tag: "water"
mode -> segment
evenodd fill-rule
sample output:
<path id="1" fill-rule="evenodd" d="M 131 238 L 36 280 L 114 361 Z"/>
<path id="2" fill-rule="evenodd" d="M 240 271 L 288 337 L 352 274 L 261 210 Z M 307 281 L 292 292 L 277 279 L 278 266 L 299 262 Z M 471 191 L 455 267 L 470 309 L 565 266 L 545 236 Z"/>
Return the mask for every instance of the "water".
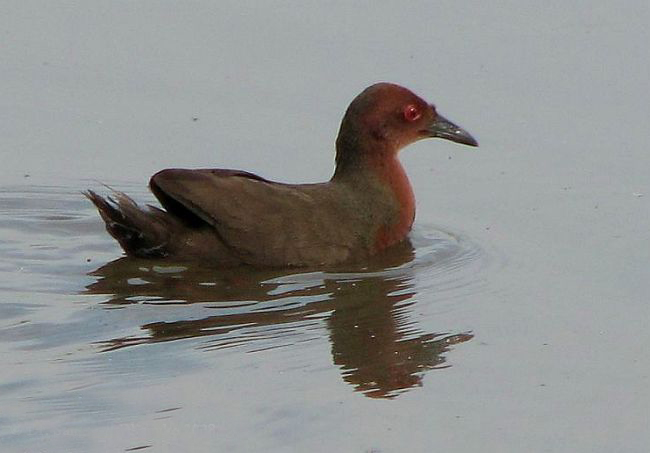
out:
<path id="1" fill-rule="evenodd" d="M 645 452 L 649 443 L 649 357 L 650 164 L 649 9 L 645 1 L 550 3 L 425 2 L 364 4 L 201 2 L 60 3 L 5 0 L 0 7 L 0 253 L 0 452 L 217 451 L 416 452 L 445 451 L 544 452 Z M 334 137 L 346 106 L 364 87 L 381 79 L 409 86 L 479 140 L 478 150 L 432 139 L 414 144 L 400 154 L 417 196 L 417 216 L 411 242 L 362 267 L 284 271 L 216 270 L 190 264 L 124 259 L 82 190 L 108 191 L 104 183 L 149 204 L 154 201 L 146 189 L 147 178 L 162 168 L 236 168 L 290 183 L 325 181 L 332 175 Z"/>
<path id="2" fill-rule="evenodd" d="M 301 366 L 316 373 L 332 368 L 351 389 L 368 397 L 390 399 L 422 386 L 425 374 L 451 367 L 447 357 L 458 345 L 473 340 L 473 332 L 442 327 L 435 331 L 422 321 L 451 309 L 456 300 L 484 290 L 480 277 L 489 260 L 480 247 L 469 238 L 431 225 L 419 225 L 408 241 L 360 268 L 341 268 L 309 272 L 245 269 L 214 269 L 194 264 L 119 258 L 116 245 L 104 231 L 95 210 L 79 191 L 66 187 L 20 185 L 0 188 L 0 238 L 0 252 L 5 257 L 0 276 L 2 294 L 0 339 L 10 360 L 4 363 L 11 371 L 3 380 L 4 394 L 11 399 L 10 409 L 3 412 L 7 443 L 37 442 L 52 429 L 41 426 L 72 418 L 75 422 L 61 438 L 61 448 L 72 448 L 74 436 L 83 437 L 87 429 L 118 420 L 139 420 L 141 407 L 115 406 L 110 400 L 127 398 L 135 382 L 147 386 L 151 380 L 169 379 L 169 373 L 200 368 L 213 369 L 224 354 L 251 355 L 249 366 L 254 366 L 254 356 L 282 348 L 301 356 L 309 344 L 331 348 L 331 357 L 305 358 Z M 177 400 L 171 408 L 159 408 L 164 414 L 185 406 Z M 291 375 L 275 377 L 290 387 Z M 104 388 L 110 380 L 110 393 Z"/>

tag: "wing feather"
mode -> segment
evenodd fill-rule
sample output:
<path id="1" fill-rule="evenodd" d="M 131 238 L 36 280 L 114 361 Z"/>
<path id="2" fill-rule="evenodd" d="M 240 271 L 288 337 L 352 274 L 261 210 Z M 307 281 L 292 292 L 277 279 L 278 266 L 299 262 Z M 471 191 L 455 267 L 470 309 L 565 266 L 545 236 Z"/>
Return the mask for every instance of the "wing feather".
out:
<path id="1" fill-rule="evenodd" d="M 150 184 L 152 190 L 163 206 L 172 214 L 181 215 L 183 210 L 187 210 L 213 227 L 226 245 L 246 262 L 267 265 L 314 265 L 344 261 L 361 248 L 362 236 L 354 227 L 355 206 L 353 201 L 332 184 L 317 184 L 291 185 L 272 182 L 250 173 L 231 170 L 194 170 L 170 169 L 161 171 L 152 177 Z"/>

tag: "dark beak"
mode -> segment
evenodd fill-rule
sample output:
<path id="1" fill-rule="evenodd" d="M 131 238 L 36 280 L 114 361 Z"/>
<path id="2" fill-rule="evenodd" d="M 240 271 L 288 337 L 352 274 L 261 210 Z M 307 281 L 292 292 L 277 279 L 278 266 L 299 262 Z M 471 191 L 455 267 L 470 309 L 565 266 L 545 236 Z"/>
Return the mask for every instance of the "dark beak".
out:
<path id="1" fill-rule="evenodd" d="M 427 131 L 431 137 L 435 137 L 453 141 L 459 143 L 471 146 L 478 146 L 478 142 L 466 131 L 442 116 L 438 114 L 435 119 L 427 129 Z"/>

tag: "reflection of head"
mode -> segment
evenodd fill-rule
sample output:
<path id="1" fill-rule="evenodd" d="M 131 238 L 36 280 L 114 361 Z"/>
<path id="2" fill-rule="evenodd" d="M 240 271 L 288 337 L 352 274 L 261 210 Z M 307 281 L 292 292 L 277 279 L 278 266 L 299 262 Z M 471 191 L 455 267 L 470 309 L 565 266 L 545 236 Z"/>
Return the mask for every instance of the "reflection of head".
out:
<path id="1" fill-rule="evenodd" d="M 140 326 L 148 334 L 138 337 L 116 338 L 105 342 L 105 351 L 140 344 L 169 341 L 184 338 L 211 337 L 207 349 L 218 349 L 236 344 L 251 350 L 260 348 L 259 342 L 268 342 L 263 347 L 300 344 L 301 335 L 313 335 L 314 314 L 325 318 L 332 347 L 333 361 L 342 368 L 344 380 L 369 397 L 391 397 L 420 384 L 423 373 L 430 369 L 444 367 L 443 353 L 447 351 L 449 344 L 470 339 L 471 335 L 444 336 L 422 333 L 409 318 L 415 292 L 412 271 L 405 264 L 413 260 L 413 247 L 407 241 L 362 269 L 336 269 L 337 273 L 318 272 L 289 275 L 281 271 L 259 271 L 240 269 L 179 268 L 176 272 L 160 268 L 150 261 L 124 259 L 111 263 L 91 273 L 99 279 L 87 287 L 86 292 L 96 294 L 111 294 L 107 304 L 125 304 L 136 303 L 167 304 L 173 301 L 178 304 L 209 303 L 209 316 L 153 322 Z M 282 324 L 291 327 L 277 329 Z M 187 313 L 197 314 L 188 308 Z"/>
<path id="2" fill-rule="evenodd" d="M 445 367 L 443 354 L 448 350 L 450 344 L 469 340 L 473 337 L 469 334 L 453 335 L 421 334 L 408 317 L 413 302 L 409 302 L 415 294 L 409 277 L 388 279 L 372 278 L 355 282 L 355 287 L 348 291 L 338 291 L 337 308 L 328 320 L 331 333 L 332 350 L 334 363 L 342 367 L 344 379 L 369 397 L 390 398 L 412 387 L 421 385 L 421 378 L 424 372 L 431 369 Z"/>

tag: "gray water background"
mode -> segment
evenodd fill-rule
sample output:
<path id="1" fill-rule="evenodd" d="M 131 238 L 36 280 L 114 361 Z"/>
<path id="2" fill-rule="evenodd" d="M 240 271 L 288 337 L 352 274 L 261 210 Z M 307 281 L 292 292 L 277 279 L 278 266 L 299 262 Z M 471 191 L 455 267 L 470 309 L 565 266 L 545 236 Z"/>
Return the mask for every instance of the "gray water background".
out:
<path id="1" fill-rule="evenodd" d="M 646 452 L 650 441 L 649 344 L 650 174 L 650 5 L 646 2 L 266 2 L 56 2 L 3 0 L 0 5 L 0 441 L 2 452 L 207 451 L 273 451 L 428 452 L 432 451 L 557 452 Z M 329 179 L 333 169 L 333 144 L 341 116 L 351 99 L 368 84 L 384 80 L 403 84 L 437 105 L 439 111 L 474 134 L 482 146 L 476 150 L 441 141 L 421 141 L 400 155 L 415 189 L 418 210 L 412 248 L 367 268 L 337 272 L 234 274 L 116 259 L 122 254 L 79 191 L 108 184 L 133 195 L 140 203 L 153 201 L 145 188 L 149 175 L 165 167 L 218 167 L 247 169 L 270 179 L 301 183 Z"/>

